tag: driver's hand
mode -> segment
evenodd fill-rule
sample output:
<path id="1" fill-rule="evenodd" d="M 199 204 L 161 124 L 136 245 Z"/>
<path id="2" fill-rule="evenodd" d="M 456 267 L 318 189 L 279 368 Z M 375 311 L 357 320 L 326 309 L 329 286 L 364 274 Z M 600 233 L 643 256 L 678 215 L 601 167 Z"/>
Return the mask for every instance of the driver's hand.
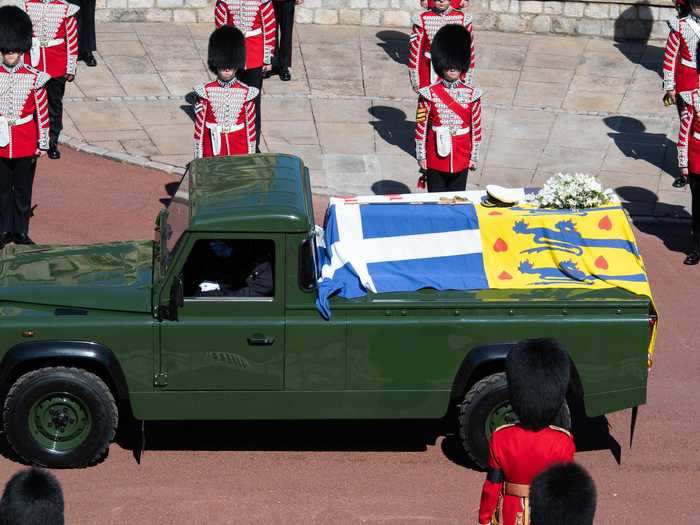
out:
<path id="1" fill-rule="evenodd" d="M 215 282 L 208 281 L 204 281 L 198 285 L 202 293 L 213 291 L 217 291 L 221 289 L 219 284 Z"/>

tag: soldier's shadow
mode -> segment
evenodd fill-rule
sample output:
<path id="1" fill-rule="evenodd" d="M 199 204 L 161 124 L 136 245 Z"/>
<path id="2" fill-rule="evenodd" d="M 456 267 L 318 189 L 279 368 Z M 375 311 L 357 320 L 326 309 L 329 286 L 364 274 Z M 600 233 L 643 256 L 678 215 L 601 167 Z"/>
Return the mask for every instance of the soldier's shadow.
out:
<path id="1" fill-rule="evenodd" d="M 195 119 L 195 115 L 194 106 L 197 100 L 197 95 L 193 92 L 189 92 L 191 93 L 186 94 L 184 98 L 187 103 L 186 105 L 181 105 L 180 108 L 194 123 Z"/>
<path id="2" fill-rule="evenodd" d="M 377 45 L 385 51 L 388 56 L 398 63 L 404 65 L 408 65 L 409 51 L 409 35 L 402 32 L 390 30 L 384 30 L 376 33 L 376 37 L 383 41 L 377 44 Z"/>
<path id="3" fill-rule="evenodd" d="M 415 157 L 415 141 L 414 137 L 415 129 L 415 122 L 407 120 L 406 114 L 401 110 L 397 108 L 389 106 L 373 106 L 368 111 L 376 120 L 370 121 L 370 125 L 375 129 L 380 138 L 388 144 L 399 148 L 413 157 Z"/>
<path id="4" fill-rule="evenodd" d="M 632 63 L 640 65 L 646 69 L 657 73 L 660 77 L 663 75 L 662 70 L 664 48 L 647 44 L 652 32 L 654 17 L 650 7 L 643 2 L 638 3 L 625 9 L 615 21 L 614 30 L 615 47 Z"/>
<path id="5" fill-rule="evenodd" d="M 678 173 L 676 144 L 663 133 L 647 133 L 645 124 L 637 119 L 625 116 L 609 116 L 602 120 L 613 131 L 607 134 L 613 141 L 618 149 L 628 158 L 643 160 L 658 168 L 674 179 Z"/>

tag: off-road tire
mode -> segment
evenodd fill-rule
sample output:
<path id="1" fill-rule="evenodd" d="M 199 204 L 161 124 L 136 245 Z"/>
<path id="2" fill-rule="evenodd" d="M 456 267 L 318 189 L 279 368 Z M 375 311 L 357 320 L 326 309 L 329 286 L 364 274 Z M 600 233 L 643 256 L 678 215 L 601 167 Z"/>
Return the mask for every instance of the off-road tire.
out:
<path id="1" fill-rule="evenodd" d="M 462 446 L 469 457 L 478 467 L 487 468 L 488 462 L 489 438 L 486 433 L 486 419 L 494 408 L 508 401 L 510 397 L 505 373 L 501 372 L 486 377 L 475 383 L 466 394 L 463 402 L 459 407 L 459 429 Z M 571 417 L 568 404 L 564 402 L 561 412 L 554 424 L 566 429 L 571 429 Z M 514 413 L 511 423 L 517 422 L 517 418 Z"/>
<path id="2" fill-rule="evenodd" d="M 18 378 L 9 391 L 4 403 L 3 414 L 4 429 L 8 441 L 18 455 L 28 463 L 51 468 L 75 468 L 88 466 L 97 463 L 104 457 L 115 434 L 118 422 L 118 410 L 112 393 L 103 380 L 96 375 L 83 369 L 63 367 L 49 367 L 31 371 Z M 35 437 L 30 428 L 30 416 L 37 417 L 38 409 L 34 408 L 41 400 L 53 395 L 57 397 L 67 395 L 83 408 L 91 424 L 84 426 L 84 439 L 73 447 L 66 450 L 56 450 L 41 444 Z"/>

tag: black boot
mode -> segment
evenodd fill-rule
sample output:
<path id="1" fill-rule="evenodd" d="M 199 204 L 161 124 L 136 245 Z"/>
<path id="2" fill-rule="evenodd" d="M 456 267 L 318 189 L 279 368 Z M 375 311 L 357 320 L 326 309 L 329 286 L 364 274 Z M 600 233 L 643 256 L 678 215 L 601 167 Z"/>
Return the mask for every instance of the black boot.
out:
<path id="1" fill-rule="evenodd" d="M 14 243 L 18 245 L 33 245 L 35 244 L 33 240 L 26 234 L 15 234 L 14 237 Z"/>
<path id="2" fill-rule="evenodd" d="M 97 62 L 92 52 L 88 50 L 88 52 L 81 53 L 79 56 L 79 60 L 83 61 L 88 67 L 95 67 L 97 66 Z"/>
<path id="3" fill-rule="evenodd" d="M 0 249 L 5 248 L 3 247 L 13 241 L 13 234 L 8 232 L 1 232 L 0 235 Z"/>
<path id="4" fill-rule="evenodd" d="M 676 178 L 672 184 L 673 187 L 677 188 L 681 188 L 687 185 L 688 181 L 687 177 L 681 176 L 680 176 Z"/>
<path id="5" fill-rule="evenodd" d="M 291 76 L 290 72 L 288 68 L 282 68 L 279 73 L 279 77 L 281 81 L 289 81 L 291 80 Z"/>
<path id="6" fill-rule="evenodd" d="M 684 261 L 685 266 L 686 265 L 697 265 L 700 261 L 700 252 L 696 251 L 693 251 L 689 253 Z"/>
<path id="7" fill-rule="evenodd" d="M 49 144 L 49 148 L 47 154 L 50 159 L 55 160 L 59 159 L 61 158 L 61 154 L 58 148 L 56 140 L 50 140 Z"/>

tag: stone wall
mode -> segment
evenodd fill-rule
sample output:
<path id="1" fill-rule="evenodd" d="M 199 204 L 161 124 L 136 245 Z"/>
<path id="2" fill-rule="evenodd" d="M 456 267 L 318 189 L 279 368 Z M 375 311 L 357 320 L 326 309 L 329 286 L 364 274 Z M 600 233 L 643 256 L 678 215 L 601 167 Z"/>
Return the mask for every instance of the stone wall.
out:
<path id="1" fill-rule="evenodd" d="M 618 0 L 614 2 L 599 0 L 576 1 L 534 0 L 471 0 L 469 10 L 474 16 L 475 26 L 479 29 L 519 32 L 574 34 L 633 39 L 664 38 L 667 32 L 665 21 L 675 13 L 672 0 Z M 300 23 L 366 25 L 372 26 L 409 27 L 413 15 L 419 12 L 419 0 L 304 0 L 303 6 L 297 8 L 296 20 Z M 209 0 L 97 0 L 96 18 L 102 22 L 213 22 L 213 2 Z M 0 0 L 0 5 L 19 2 L 17 0 Z"/>

